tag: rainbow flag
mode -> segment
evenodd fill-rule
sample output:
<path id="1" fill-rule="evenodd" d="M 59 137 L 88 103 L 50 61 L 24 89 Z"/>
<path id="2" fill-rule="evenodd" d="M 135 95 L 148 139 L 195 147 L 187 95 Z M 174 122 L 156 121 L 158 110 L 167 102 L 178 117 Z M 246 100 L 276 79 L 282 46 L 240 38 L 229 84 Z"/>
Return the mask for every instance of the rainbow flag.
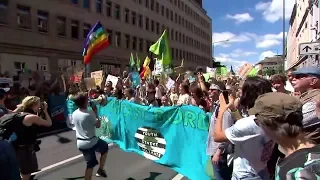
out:
<path id="1" fill-rule="evenodd" d="M 104 30 L 103 26 L 101 24 L 99 20 L 92 29 L 91 29 L 86 38 L 83 54 L 84 58 L 84 63 L 85 65 L 91 62 L 91 58 L 96 54 L 105 48 L 110 44 L 108 39 L 108 35 Z"/>

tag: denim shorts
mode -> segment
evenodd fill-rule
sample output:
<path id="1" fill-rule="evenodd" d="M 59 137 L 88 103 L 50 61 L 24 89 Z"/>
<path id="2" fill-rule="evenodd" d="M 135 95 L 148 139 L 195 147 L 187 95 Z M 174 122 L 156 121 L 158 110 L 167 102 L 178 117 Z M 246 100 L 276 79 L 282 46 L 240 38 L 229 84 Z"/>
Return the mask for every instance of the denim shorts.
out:
<path id="1" fill-rule="evenodd" d="M 97 143 L 91 148 L 87 149 L 79 149 L 82 153 L 86 162 L 87 166 L 87 168 L 94 168 L 98 163 L 95 152 L 98 152 L 102 154 L 102 155 L 108 152 L 108 144 L 104 141 L 100 139 L 99 139 Z"/>

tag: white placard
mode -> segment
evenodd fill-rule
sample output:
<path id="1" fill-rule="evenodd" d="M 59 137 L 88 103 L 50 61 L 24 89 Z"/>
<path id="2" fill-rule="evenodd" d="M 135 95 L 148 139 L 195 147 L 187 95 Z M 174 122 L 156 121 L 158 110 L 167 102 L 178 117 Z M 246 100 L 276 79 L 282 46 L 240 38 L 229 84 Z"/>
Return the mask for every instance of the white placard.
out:
<path id="1" fill-rule="evenodd" d="M 111 75 L 108 75 L 106 80 L 106 84 L 109 80 L 110 81 L 112 82 L 112 86 L 115 88 L 118 82 L 119 78 L 115 76 Z"/>
<path id="2" fill-rule="evenodd" d="M 166 88 L 169 90 L 174 86 L 175 82 L 176 81 L 172 80 L 169 76 L 167 83 L 166 84 Z"/>

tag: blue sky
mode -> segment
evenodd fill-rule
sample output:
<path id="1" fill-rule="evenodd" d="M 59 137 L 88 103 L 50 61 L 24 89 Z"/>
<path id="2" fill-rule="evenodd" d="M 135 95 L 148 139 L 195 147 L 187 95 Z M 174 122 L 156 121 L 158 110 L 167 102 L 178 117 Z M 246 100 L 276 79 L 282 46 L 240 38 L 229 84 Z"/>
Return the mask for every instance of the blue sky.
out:
<path id="1" fill-rule="evenodd" d="M 283 8 L 282 0 L 204 0 L 203 3 L 205 9 L 212 20 L 213 42 L 229 40 L 228 42 L 214 44 L 214 55 L 217 60 L 228 66 L 232 65 L 235 70 L 247 61 L 251 64 L 255 64 L 266 57 L 271 57 L 277 54 L 282 54 L 282 6 Z M 287 31 L 289 25 L 288 21 L 290 17 L 294 2 L 294 0 L 286 0 L 286 27 L 285 31 Z"/>

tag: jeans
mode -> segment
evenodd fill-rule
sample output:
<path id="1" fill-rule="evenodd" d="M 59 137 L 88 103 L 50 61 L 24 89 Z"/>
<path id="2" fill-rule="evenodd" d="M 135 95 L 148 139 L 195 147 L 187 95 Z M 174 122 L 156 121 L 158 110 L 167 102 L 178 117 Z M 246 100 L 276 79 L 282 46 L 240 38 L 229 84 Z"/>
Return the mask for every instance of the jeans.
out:
<path id="1" fill-rule="evenodd" d="M 2 140 L 0 140 L 0 179 L 3 180 L 21 180 L 18 162 L 17 160 L 15 151 L 11 144 L 6 141 Z"/>
<path id="2" fill-rule="evenodd" d="M 216 180 L 231 180 L 232 173 L 233 169 L 227 165 L 227 158 L 225 156 L 221 156 L 221 158 L 218 163 L 219 164 L 214 164 L 213 162 L 213 167 L 214 175 Z"/>

